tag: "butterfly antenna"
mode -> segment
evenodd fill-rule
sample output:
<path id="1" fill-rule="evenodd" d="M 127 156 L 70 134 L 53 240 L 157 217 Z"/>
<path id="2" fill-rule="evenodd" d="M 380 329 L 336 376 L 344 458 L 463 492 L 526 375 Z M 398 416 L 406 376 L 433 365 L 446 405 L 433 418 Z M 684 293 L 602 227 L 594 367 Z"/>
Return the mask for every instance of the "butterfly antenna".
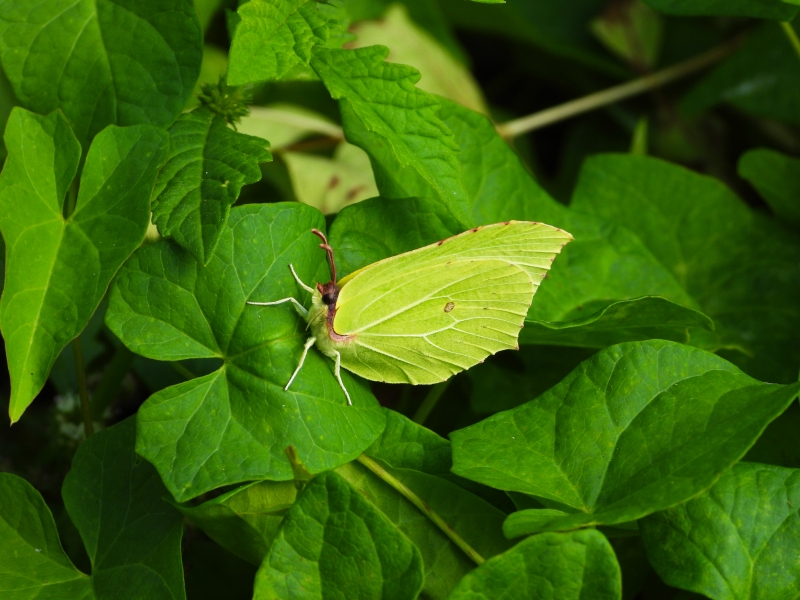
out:
<path id="1" fill-rule="evenodd" d="M 337 280 L 336 269 L 334 257 L 334 252 L 332 248 L 328 243 L 326 236 L 320 231 L 316 229 L 311 229 L 312 233 L 319 237 L 323 243 L 319 246 L 327 252 L 328 259 L 330 266 L 332 278 L 332 282 L 335 284 Z"/>

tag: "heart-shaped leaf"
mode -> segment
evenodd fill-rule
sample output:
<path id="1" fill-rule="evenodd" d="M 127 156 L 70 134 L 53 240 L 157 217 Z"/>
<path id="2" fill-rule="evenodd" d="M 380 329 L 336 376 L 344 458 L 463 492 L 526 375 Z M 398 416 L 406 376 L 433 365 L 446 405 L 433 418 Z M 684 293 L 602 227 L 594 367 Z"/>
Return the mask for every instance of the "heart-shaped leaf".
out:
<path id="1" fill-rule="evenodd" d="M 0 178 L 0 225 L 6 245 L 7 263 L 5 286 L 0 304 L 0 319 L 13 387 L 9 411 L 12 422 L 17 421 L 44 384 L 56 358 L 67 343 L 83 330 L 102 298 L 115 272 L 143 240 L 150 216 L 150 194 L 157 172 L 165 157 L 168 141 L 165 130 L 146 125 L 122 128 L 111 126 L 98 134 L 87 154 L 76 203 L 73 196 L 65 212 L 64 202 L 81 158 L 81 148 L 60 110 L 44 117 L 19 108 L 13 110 L 4 136 L 9 155 Z"/>
<path id="2" fill-rule="evenodd" d="M 292 263 L 300 278 L 311 284 L 329 279 L 325 256 L 310 228 L 324 228 L 323 215 L 308 206 L 294 204 L 247 205 L 233 210 L 210 262 L 203 267 L 177 245 L 164 241 L 137 251 L 121 271 L 112 290 L 106 324 L 132 351 L 154 359 L 220 358 L 225 362 L 218 371 L 163 390 L 150 398 L 139 411 L 137 451 L 154 464 L 177 501 L 183 501 L 223 485 L 258 479 L 289 480 L 293 475 L 283 449 L 294 444 L 303 463 L 313 473 L 332 469 L 355 458 L 380 435 L 386 418 L 367 388 L 344 372 L 343 377 L 354 403 L 349 407 L 332 371 L 333 363 L 313 349 L 289 391 L 282 390 L 297 365 L 306 337 L 305 324 L 288 303 L 280 306 L 250 306 L 247 301 L 267 302 L 292 296 L 307 301 L 307 296 L 296 284 L 288 267 Z"/>
<path id="3" fill-rule="evenodd" d="M 454 473 L 503 490 L 525 492 L 553 503 L 569 514 L 545 520 L 534 510 L 512 514 L 504 525 L 507 536 L 516 536 L 537 531 L 566 529 L 587 525 L 624 523 L 684 501 L 710 487 L 723 471 L 739 460 L 771 421 L 784 411 L 800 389 L 800 383 L 783 386 L 757 382 L 720 357 L 689 347 L 660 340 L 617 345 L 597 353 L 549 391 L 518 408 L 495 415 L 475 425 L 452 433 Z"/>

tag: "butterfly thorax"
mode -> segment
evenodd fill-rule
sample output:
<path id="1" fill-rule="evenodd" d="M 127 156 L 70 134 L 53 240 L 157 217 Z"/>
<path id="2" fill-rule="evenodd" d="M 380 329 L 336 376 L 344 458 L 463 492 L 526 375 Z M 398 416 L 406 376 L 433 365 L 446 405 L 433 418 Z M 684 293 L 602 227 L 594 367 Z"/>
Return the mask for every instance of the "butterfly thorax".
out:
<path id="1" fill-rule="evenodd" d="M 313 336 L 317 339 L 316 344 L 322 353 L 332 357 L 335 357 L 335 350 L 352 341 L 353 337 L 339 335 L 334 329 L 334 319 L 337 310 L 336 303 L 338 299 L 339 291 L 338 285 L 332 281 L 326 284 L 318 284 L 312 296 L 312 306 L 309 311 L 308 322 Z"/>

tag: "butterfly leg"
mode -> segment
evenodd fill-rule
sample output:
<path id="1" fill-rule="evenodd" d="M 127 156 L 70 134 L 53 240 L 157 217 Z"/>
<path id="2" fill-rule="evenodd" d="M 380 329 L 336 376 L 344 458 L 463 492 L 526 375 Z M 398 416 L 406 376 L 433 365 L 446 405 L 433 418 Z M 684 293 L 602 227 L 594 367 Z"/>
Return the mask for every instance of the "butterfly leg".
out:
<path id="1" fill-rule="evenodd" d="M 288 390 L 291 384 L 302 367 L 306 358 L 309 349 L 316 341 L 316 337 L 310 337 L 306 342 L 302 353 L 300 359 L 299 363 L 291 377 L 289 381 L 284 388 L 284 390 Z"/>
<path id="2" fill-rule="evenodd" d="M 292 297 L 288 297 L 283 299 L 271 302 L 252 302 L 248 301 L 247 304 L 257 305 L 261 306 L 278 305 L 287 302 L 292 302 L 295 309 L 302 318 L 307 321 L 308 319 L 308 311 L 296 299 Z"/>
<path id="3" fill-rule="evenodd" d="M 296 273 L 294 269 L 292 264 L 289 264 L 289 267 L 295 279 L 299 286 L 308 292 L 313 295 L 314 289 L 304 283 L 299 277 Z"/>
<path id="4" fill-rule="evenodd" d="M 352 405 L 352 402 L 348 392 L 341 378 L 340 372 L 341 368 L 341 356 L 339 352 L 334 350 L 336 356 L 335 363 L 335 375 L 346 397 L 348 405 Z"/>

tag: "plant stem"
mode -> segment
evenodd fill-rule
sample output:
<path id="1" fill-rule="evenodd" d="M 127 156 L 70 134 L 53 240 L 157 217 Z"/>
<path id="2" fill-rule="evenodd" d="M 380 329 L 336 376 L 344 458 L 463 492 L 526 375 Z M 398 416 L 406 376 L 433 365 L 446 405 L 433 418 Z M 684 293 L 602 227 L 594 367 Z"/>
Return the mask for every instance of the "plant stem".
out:
<path id="1" fill-rule="evenodd" d="M 190 370 L 178 361 L 172 361 L 169 363 L 173 368 L 173 369 L 183 376 L 187 381 L 197 378 L 197 375 Z"/>
<path id="2" fill-rule="evenodd" d="M 731 41 L 676 65 L 634 80 L 521 118 L 497 126 L 498 133 L 505 138 L 511 138 L 608 105 L 659 87 L 706 68 L 731 54 L 742 43 L 742 38 L 738 37 Z"/>
<path id="3" fill-rule="evenodd" d="M 800 39 L 797 34 L 790 22 L 781 22 L 781 26 L 790 42 L 800 57 Z"/>
<path id="4" fill-rule="evenodd" d="M 480 566 L 486 560 L 479 554 L 462 538 L 426 503 L 422 500 L 411 490 L 384 469 L 377 462 L 362 453 L 357 460 L 381 479 L 387 483 L 413 504 L 421 511 L 457 546 L 472 560 Z"/>
<path id="5" fill-rule="evenodd" d="M 412 418 L 413 421 L 421 425 L 425 422 L 433 409 L 436 405 L 446 389 L 449 383 L 449 379 L 445 381 L 436 384 L 430 389 Z"/>
<path id="6" fill-rule="evenodd" d="M 92 416 L 87 384 L 80 335 L 72 340 L 72 345 L 76 372 L 85 430 L 85 436 L 87 439 L 94 433 Z"/>

